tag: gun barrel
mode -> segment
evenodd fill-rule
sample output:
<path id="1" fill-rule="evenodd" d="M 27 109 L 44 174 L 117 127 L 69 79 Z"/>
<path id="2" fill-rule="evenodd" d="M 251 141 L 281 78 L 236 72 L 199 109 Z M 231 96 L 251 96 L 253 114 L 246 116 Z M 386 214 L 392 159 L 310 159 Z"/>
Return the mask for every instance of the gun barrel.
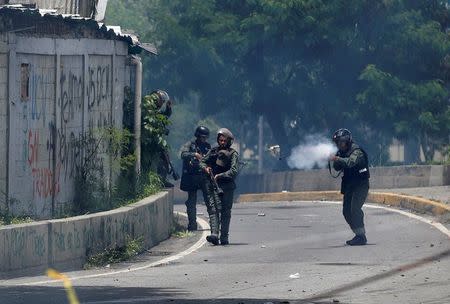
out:
<path id="1" fill-rule="evenodd" d="M 211 181 L 215 191 L 217 191 L 217 192 L 219 196 L 223 196 L 223 191 L 219 186 L 211 170 L 209 173 L 210 179 Z"/>

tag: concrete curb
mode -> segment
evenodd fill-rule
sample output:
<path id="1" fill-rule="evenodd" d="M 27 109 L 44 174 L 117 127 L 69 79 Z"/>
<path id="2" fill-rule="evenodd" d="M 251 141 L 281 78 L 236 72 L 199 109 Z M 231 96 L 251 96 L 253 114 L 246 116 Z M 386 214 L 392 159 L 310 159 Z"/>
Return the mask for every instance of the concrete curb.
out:
<path id="1" fill-rule="evenodd" d="M 87 255 L 95 254 L 113 246 L 124 246 L 127 237 L 136 238 L 143 237 L 145 248 L 149 248 L 168 238 L 171 231 L 173 215 L 173 196 L 172 191 L 164 191 L 146 198 L 136 203 L 109 211 L 69 218 L 43 221 L 17 225 L 10 225 L 0 228 L 0 271 L 25 270 L 40 272 L 48 267 L 69 268 L 80 268 L 86 260 Z"/>
<path id="2" fill-rule="evenodd" d="M 392 193 L 370 192 L 367 201 L 371 203 L 381 204 L 401 208 L 409 209 L 419 213 L 425 213 L 442 218 L 446 221 L 450 219 L 450 206 L 442 203 L 422 198 Z M 260 194 L 241 194 L 238 198 L 238 202 L 241 203 L 265 201 L 342 201 L 342 195 L 337 191 L 312 191 L 310 192 L 284 192 Z"/>

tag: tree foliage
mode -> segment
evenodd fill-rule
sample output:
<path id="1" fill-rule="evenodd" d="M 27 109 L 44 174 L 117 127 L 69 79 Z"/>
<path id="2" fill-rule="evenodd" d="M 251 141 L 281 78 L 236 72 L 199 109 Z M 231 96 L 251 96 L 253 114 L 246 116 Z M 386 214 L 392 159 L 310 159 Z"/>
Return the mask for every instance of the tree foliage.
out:
<path id="1" fill-rule="evenodd" d="M 449 95 L 450 40 L 447 32 L 449 12 L 441 0 L 282 0 L 247 0 L 243 1 L 225 0 L 122 1 L 114 0 L 109 3 L 107 22 L 133 28 L 141 34 L 141 40 L 156 42 L 160 53 L 159 57 L 146 60 L 145 81 L 147 86 L 167 88 L 171 93 L 184 98 L 195 92 L 199 102 L 186 102 L 203 116 L 215 115 L 229 126 L 238 126 L 244 121 L 250 121 L 260 114 L 264 115 L 277 142 L 287 148 L 297 144 L 307 133 L 328 133 L 339 127 L 347 127 L 354 131 L 356 137 L 380 163 L 385 162 L 387 148 L 393 137 L 403 140 L 414 139 L 420 142 L 427 160 L 431 159 L 435 151 L 449 144 L 450 122 Z"/>

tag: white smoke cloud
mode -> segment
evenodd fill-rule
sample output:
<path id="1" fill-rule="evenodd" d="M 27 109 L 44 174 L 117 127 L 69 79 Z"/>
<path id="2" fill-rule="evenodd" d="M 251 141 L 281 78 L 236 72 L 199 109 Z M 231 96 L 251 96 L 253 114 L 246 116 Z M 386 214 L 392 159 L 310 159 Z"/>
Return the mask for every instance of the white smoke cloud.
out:
<path id="1" fill-rule="evenodd" d="M 328 139 L 322 136 L 318 135 L 313 135 L 305 138 L 305 142 L 293 148 L 290 155 L 287 159 L 287 163 L 290 168 L 295 169 L 311 169 L 317 166 L 321 168 L 326 167 L 328 160 L 329 156 L 336 153 L 337 149 L 335 145 Z"/>

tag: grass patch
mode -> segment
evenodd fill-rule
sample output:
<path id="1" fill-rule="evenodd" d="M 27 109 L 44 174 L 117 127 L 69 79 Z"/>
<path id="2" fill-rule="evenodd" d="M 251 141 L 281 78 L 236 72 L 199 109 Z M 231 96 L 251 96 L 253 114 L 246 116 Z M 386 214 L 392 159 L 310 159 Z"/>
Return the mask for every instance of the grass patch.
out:
<path id="1" fill-rule="evenodd" d="M 127 236 L 125 245 L 121 247 L 107 248 L 103 252 L 90 256 L 87 260 L 84 266 L 84 269 L 89 269 L 97 267 L 103 267 L 109 264 L 119 263 L 130 259 L 131 258 L 136 256 L 144 251 L 143 242 L 143 238 L 132 239 Z"/>
<path id="2" fill-rule="evenodd" d="M 175 238 L 186 238 L 190 237 L 194 235 L 194 233 L 187 230 L 185 226 L 182 224 L 181 223 L 180 217 L 177 215 L 175 217 L 174 215 L 173 222 L 171 232 L 171 236 Z"/>
<path id="3" fill-rule="evenodd" d="M 194 233 L 190 231 L 184 230 L 185 231 L 180 231 L 173 233 L 172 232 L 172 237 L 179 238 L 186 238 L 191 237 L 195 234 Z"/>
<path id="4" fill-rule="evenodd" d="M 27 216 L 20 217 L 2 216 L 0 216 L 0 226 L 7 225 L 23 224 L 32 222 L 34 221 L 31 217 Z"/>
<path id="5" fill-rule="evenodd" d="M 118 186 L 114 189 L 112 203 L 113 209 L 129 205 L 137 202 L 145 198 L 155 194 L 159 192 L 163 189 L 163 183 L 161 179 L 157 173 L 153 172 L 151 172 L 142 175 L 139 179 L 136 187 L 130 186 L 130 182 L 126 179 L 119 179 Z"/>

